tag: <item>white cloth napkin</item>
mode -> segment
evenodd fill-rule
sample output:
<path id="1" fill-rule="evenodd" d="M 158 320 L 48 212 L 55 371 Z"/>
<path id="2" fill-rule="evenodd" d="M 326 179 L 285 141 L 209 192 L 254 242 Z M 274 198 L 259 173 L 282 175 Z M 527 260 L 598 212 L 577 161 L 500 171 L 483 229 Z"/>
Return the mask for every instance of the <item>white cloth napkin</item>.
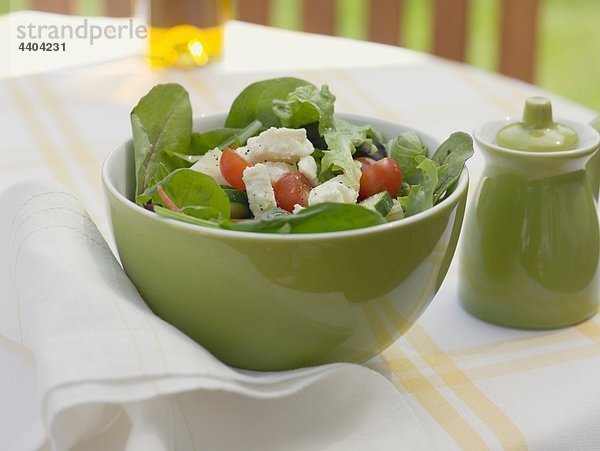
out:
<path id="1" fill-rule="evenodd" d="M 380 374 L 359 365 L 335 364 L 278 373 L 250 373 L 225 366 L 195 342 L 151 313 L 125 274 L 81 204 L 61 186 L 48 182 L 30 181 L 11 186 L 0 195 L 0 288 L 3 295 L 0 305 L 0 334 L 28 347 L 34 354 L 41 421 L 15 442 L 12 449 L 159 450 L 415 449 L 431 449 L 426 434 L 399 393 Z"/>

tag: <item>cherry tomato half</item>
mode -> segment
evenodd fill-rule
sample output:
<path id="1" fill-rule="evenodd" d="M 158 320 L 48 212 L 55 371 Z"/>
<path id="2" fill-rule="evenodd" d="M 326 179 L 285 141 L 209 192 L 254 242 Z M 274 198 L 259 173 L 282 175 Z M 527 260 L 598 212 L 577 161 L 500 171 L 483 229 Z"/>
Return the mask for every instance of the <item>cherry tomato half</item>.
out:
<path id="1" fill-rule="evenodd" d="M 222 175 L 229 184 L 233 187 L 240 190 L 246 190 L 246 188 L 242 178 L 244 169 L 251 166 L 251 164 L 229 147 L 225 147 L 219 161 L 219 168 Z"/>
<path id="2" fill-rule="evenodd" d="M 354 160 L 361 162 L 361 171 L 364 171 L 366 167 L 367 167 L 375 163 L 377 161 L 373 159 L 368 157 L 359 157 Z"/>
<path id="3" fill-rule="evenodd" d="M 387 157 L 368 165 L 363 165 L 362 170 L 362 175 L 360 181 L 360 187 L 359 194 L 361 199 L 363 199 L 380 192 L 387 191 L 393 197 L 397 196 L 400 191 L 402 183 L 402 174 L 399 166 L 393 158 Z"/>
<path id="4" fill-rule="evenodd" d="M 286 174 L 277 180 L 273 186 L 275 198 L 278 206 L 287 211 L 292 212 L 296 203 L 304 207 L 308 205 L 308 201 L 309 193 L 311 189 L 311 185 L 307 177 L 299 171 L 294 171 Z"/>

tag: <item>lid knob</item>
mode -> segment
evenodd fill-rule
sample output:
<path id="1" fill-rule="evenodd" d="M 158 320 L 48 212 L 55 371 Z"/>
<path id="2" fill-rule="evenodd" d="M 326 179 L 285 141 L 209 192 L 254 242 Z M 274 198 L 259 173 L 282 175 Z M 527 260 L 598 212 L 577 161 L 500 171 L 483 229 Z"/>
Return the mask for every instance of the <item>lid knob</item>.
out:
<path id="1" fill-rule="evenodd" d="M 572 128 L 553 122 L 552 107 L 550 100 L 544 97 L 531 97 L 526 100 L 523 116 L 523 121 L 510 124 L 500 129 L 497 134 L 496 141 L 498 145 L 515 150 L 546 152 L 550 151 L 569 150 L 576 148 L 578 141 L 577 133 Z"/>

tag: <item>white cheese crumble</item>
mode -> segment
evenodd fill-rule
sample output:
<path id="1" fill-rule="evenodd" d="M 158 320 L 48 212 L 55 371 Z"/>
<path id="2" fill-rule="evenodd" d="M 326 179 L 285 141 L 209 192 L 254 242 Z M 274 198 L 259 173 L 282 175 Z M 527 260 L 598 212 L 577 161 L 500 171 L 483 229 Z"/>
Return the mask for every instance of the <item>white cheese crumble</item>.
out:
<path id="1" fill-rule="evenodd" d="M 204 174 L 208 175 L 214 179 L 217 184 L 222 185 L 229 185 L 229 184 L 222 175 L 220 171 L 219 164 L 222 151 L 217 147 L 207 152 L 193 165 L 189 168 L 191 169 Z"/>
<path id="2" fill-rule="evenodd" d="M 269 174 L 270 180 L 273 185 L 276 182 L 284 175 L 289 172 L 297 170 L 296 169 L 295 165 L 291 163 L 267 161 L 263 163 L 266 167 Z M 311 156 L 307 158 L 312 158 Z"/>
<path id="3" fill-rule="evenodd" d="M 246 146 L 241 146 L 234 149 L 235 154 L 236 153 L 240 156 L 248 161 L 247 158 L 247 153 L 249 152 Z"/>
<path id="4" fill-rule="evenodd" d="M 277 207 L 274 193 L 267 168 L 264 164 L 257 164 L 244 169 L 242 178 L 246 187 L 246 191 L 248 199 L 249 206 L 255 218 L 258 218 L 267 211 Z"/>
<path id="5" fill-rule="evenodd" d="M 315 187 L 318 183 L 317 174 L 317 166 L 316 162 L 313 157 L 309 155 L 310 156 L 305 156 L 300 158 L 298 162 L 298 170 L 307 177 L 311 185 L 311 186 Z"/>
<path id="6" fill-rule="evenodd" d="M 358 196 L 358 191 L 348 185 L 348 183 L 344 175 L 339 175 L 313 188 L 309 194 L 308 205 L 310 206 L 326 202 L 347 203 L 356 203 Z"/>
<path id="7" fill-rule="evenodd" d="M 311 155 L 314 150 L 312 143 L 306 138 L 306 130 L 302 128 L 299 129 L 279 128 L 272 127 L 256 137 L 249 138 L 244 149 L 238 151 L 247 161 L 254 163 L 268 161 L 281 161 L 293 163 L 298 162 L 302 157 Z"/>

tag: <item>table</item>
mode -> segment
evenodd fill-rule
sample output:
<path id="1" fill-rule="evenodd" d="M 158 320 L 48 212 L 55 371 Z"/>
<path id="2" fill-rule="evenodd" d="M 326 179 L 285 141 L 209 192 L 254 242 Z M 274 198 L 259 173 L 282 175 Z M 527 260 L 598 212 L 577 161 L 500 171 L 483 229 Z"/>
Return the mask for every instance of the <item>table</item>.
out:
<path id="1" fill-rule="evenodd" d="M 145 67 L 143 60 L 135 56 L 98 64 L 0 80 L 0 121 L 3 125 L 3 141 L 0 147 L 0 190 L 19 179 L 49 177 L 58 180 L 79 197 L 105 236 L 109 236 L 100 183 L 100 164 L 107 153 L 130 135 L 128 114 L 139 98 L 158 82 L 177 82 L 189 89 L 195 114 L 225 112 L 236 94 L 252 81 L 282 75 L 298 76 L 317 84 L 328 84 L 337 97 L 337 110 L 404 123 L 442 140 L 455 130 L 471 131 L 481 121 L 520 113 L 525 97 L 542 94 L 552 98 L 556 115 L 589 122 L 595 113 L 537 87 L 470 67 L 399 48 L 337 38 L 310 35 L 233 22 L 226 28 L 227 46 L 224 61 L 196 70 L 154 72 Z M 368 364 L 388 378 L 402 394 L 439 449 L 598 449 L 600 444 L 591 438 L 600 421 L 600 318 L 594 318 L 572 328 L 540 332 L 512 330 L 490 325 L 471 317 L 461 309 L 456 298 L 457 270 L 454 263 L 439 293 L 417 324 L 388 350 Z M 32 355 L 0 336 L 0 450 L 5 448 L 35 414 L 35 386 Z M 478 153 L 469 163 L 472 191 L 482 170 L 482 158 Z"/>

